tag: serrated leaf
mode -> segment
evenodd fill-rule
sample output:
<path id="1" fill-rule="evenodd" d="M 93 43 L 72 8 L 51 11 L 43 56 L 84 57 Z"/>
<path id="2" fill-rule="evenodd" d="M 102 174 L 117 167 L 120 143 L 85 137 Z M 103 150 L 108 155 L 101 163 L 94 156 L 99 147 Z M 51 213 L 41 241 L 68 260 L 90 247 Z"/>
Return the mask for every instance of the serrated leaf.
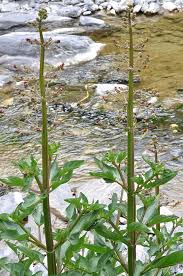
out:
<path id="1" fill-rule="evenodd" d="M 147 209 L 144 215 L 142 222 L 143 224 L 147 224 L 152 218 L 156 213 L 157 210 L 159 205 L 159 197 L 155 197 L 157 198 L 152 203 Z"/>
<path id="2" fill-rule="evenodd" d="M 183 263 L 183 250 L 179 251 L 177 251 L 170 254 L 154 260 L 148 266 L 144 272 L 146 272 L 156 268 L 163 268 L 177 265 Z"/>
<path id="3" fill-rule="evenodd" d="M 83 160 L 73 160 L 75 161 L 70 161 L 65 163 L 63 166 L 63 168 L 58 170 L 58 168 L 56 164 L 54 165 L 52 171 L 53 169 L 52 177 L 52 181 L 51 185 L 53 191 L 54 190 L 59 187 L 59 186 L 68 182 L 69 182 L 73 175 L 73 171 L 81 166 L 84 162 Z"/>
<path id="4" fill-rule="evenodd" d="M 167 216 L 165 215 L 157 215 L 153 217 L 148 223 L 149 227 L 150 226 L 157 224 L 162 223 L 172 222 L 178 219 L 178 217 L 174 215 Z"/>
<path id="5" fill-rule="evenodd" d="M 102 253 L 111 252 L 111 248 L 105 246 L 101 246 L 94 244 L 83 244 L 84 248 L 86 248 L 97 253 Z"/>
<path id="6" fill-rule="evenodd" d="M 128 226 L 128 230 L 129 234 L 130 232 L 145 233 L 149 233 L 151 232 L 149 228 L 145 225 L 142 223 L 138 222 L 134 222 L 132 223 Z"/>
<path id="7" fill-rule="evenodd" d="M 23 187 L 27 185 L 26 179 L 24 178 L 22 178 L 14 176 L 10 176 L 6 178 L 0 178 L 0 180 L 2 183 L 12 187 L 14 186 L 19 187 Z"/>
<path id="8" fill-rule="evenodd" d="M 40 202 L 41 200 L 42 202 L 42 198 L 37 196 L 33 193 L 29 193 L 24 199 L 24 201 L 18 205 L 14 212 L 13 212 L 11 216 L 13 219 L 13 220 L 21 222 L 22 220 L 31 214 Z"/>
<path id="9" fill-rule="evenodd" d="M 106 239 L 109 240 L 119 242 L 119 241 L 124 243 L 127 244 L 128 244 L 128 239 L 124 236 L 123 232 L 119 233 L 111 230 L 112 229 L 109 229 L 105 226 L 101 224 L 97 224 L 96 228 L 95 226 L 95 231 L 100 235 Z"/>
<path id="10" fill-rule="evenodd" d="M 25 256 L 29 257 L 29 258 L 32 262 L 36 262 L 34 261 L 41 263 L 42 263 L 45 257 L 45 255 L 44 255 L 38 251 L 34 250 L 33 250 L 30 248 L 20 245 L 21 246 L 17 246 L 17 250 L 18 250 L 24 254 Z"/>

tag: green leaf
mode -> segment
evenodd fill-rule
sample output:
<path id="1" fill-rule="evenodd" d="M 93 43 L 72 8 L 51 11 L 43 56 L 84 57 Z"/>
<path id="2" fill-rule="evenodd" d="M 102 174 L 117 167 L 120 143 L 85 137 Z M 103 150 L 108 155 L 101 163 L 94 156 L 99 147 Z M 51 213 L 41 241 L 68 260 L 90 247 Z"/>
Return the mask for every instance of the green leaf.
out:
<path id="1" fill-rule="evenodd" d="M 2 220 L 0 216 L 0 239 L 9 240 L 16 240 L 20 241 L 23 240 L 27 240 L 29 235 L 22 230 L 20 226 L 19 226 L 15 223 L 9 218 L 9 221 L 8 219 L 8 215 L 5 221 L 5 217 L 4 215 Z"/>
<path id="2" fill-rule="evenodd" d="M 60 171 L 60 169 L 59 169 L 57 160 L 56 159 L 52 162 L 50 172 L 50 181 L 53 181 L 58 175 Z"/>
<path id="3" fill-rule="evenodd" d="M 95 226 L 95 231 L 100 235 L 106 239 L 109 240 L 117 242 L 122 242 L 126 244 L 128 244 L 128 239 L 125 237 L 123 232 L 120 233 L 120 230 L 119 232 L 113 231 L 110 229 L 109 229 L 101 223 L 102 224 L 97 224 L 96 228 Z"/>
<path id="4" fill-rule="evenodd" d="M 165 215 L 157 215 L 153 217 L 148 223 L 149 226 L 152 226 L 156 224 L 163 223 L 172 222 L 178 219 L 178 217 L 174 215 L 167 216 Z"/>
<path id="5" fill-rule="evenodd" d="M 89 174 L 98 178 L 102 178 L 107 182 L 111 183 L 115 182 L 119 182 L 121 181 L 120 176 L 118 171 L 115 167 L 111 166 L 110 166 L 104 162 L 96 158 L 95 157 L 95 161 L 97 165 L 101 171 L 93 172 L 92 172 Z"/>
<path id="6" fill-rule="evenodd" d="M 86 248 L 97 253 L 102 253 L 111 252 L 111 248 L 105 246 L 101 246 L 94 244 L 83 244 L 84 248 Z"/>
<path id="7" fill-rule="evenodd" d="M 118 274 L 114 265 L 113 265 L 111 261 L 108 261 L 105 265 L 102 270 L 105 274 L 103 275 L 110 276 L 115 276 L 119 275 L 119 272 Z"/>
<path id="8" fill-rule="evenodd" d="M 0 239 L 7 240 L 15 240 L 20 241 L 27 240 L 28 238 L 28 234 L 27 234 L 24 232 L 20 232 L 16 230 L 10 229 L 12 230 L 7 229 L 6 232 L 0 232 Z"/>
<path id="9" fill-rule="evenodd" d="M 10 270 L 10 276 L 32 276 L 32 272 L 30 271 L 29 267 L 25 267 L 27 266 L 22 262 L 17 262 L 19 263 L 10 263 L 6 265 L 8 266 L 6 266 L 8 270 L 9 272 Z"/>
<path id="10" fill-rule="evenodd" d="M 18 252 L 16 244 L 12 243 L 8 241 L 6 241 L 6 243 L 12 250 L 15 254 L 18 254 Z"/>
<path id="11" fill-rule="evenodd" d="M 7 185 L 10 186 L 25 187 L 23 186 L 27 185 L 26 181 L 28 181 L 24 178 L 22 178 L 14 176 L 10 176 L 6 178 L 0 178 L 0 180 L 2 183 Z"/>
<path id="12" fill-rule="evenodd" d="M 75 161 L 70 161 L 65 163 L 63 167 L 63 169 L 68 169 L 73 171 L 74 170 L 78 168 L 82 165 L 83 165 L 84 161 L 85 160 L 73 160 Z"/>
<path id="13" fill-rule="evenodd" d="M 132 232 L 145 233 L 149 233 L 151 232 L 149 228 L 145 225 L 139 222 L 135 222 L 131 223 L 128 227 L 128 231 L 129 233 Z"/>
<path id="14" fill-rule="evenodd" d="M 107 161 L 111 163 L 115 163 L 119 165 L 120 164 L 126 159 L 127 155 L 128 154 L 124 151 L 120 151 L 122 152 L 107 152 L 109 153 L 105 154 L 104 159 L 104 161 Z"/>
<path id="15" fill-rule="evenodd" d="M 33 217 L 36 224 L 39 226 L 43 225 L 44 221 L 43 208 L 42 204 L 38 204 L 38 205 L 34 210 L 32 214 Z"/>
<path id="16" fill-rule="evenodd" d="M 158 195 L 147 209 L 143 218 L 143 219 L 142 223 L 145 224 L 146 224 L 151 220 L 154 215 L 156 215 L 157 210 L 159 205 L 159 198 Z"/>
<path id="17" fill-rule="evenodd" d="M 166 184 L 168 182 L 174 178 L 177 174 L 177 172 L 169 170 L 170 169 L 165 169 L 161 172 L 162 173 L 157 176 L 159 177 L 155 179 L 151 181 L 150 181 L 146 184 L 144 186 L 145 189 L 151 189 L 155 187 L 159 187 L 158 186 Z"/>
<path id="18" fill-rule="evenodd" d="M 70 234 L 71 235 L 75 234 L 80 233 L 84 230 L 88 230 L 92 225 L 96 223 L 98 215 L 98 212 L 90 212 L 88 213 L 83 215 L 75 226 L 72 230 Z M 74 224 L 74 220 L 72 223 Z"/>
<path id="19" fill-rule="evenodd" d="M 58 166 L 57 168 L 56 162 L 54 166 L 53 164 L 52 173 L 52 185 L 51 183 L 52 190 L 54 190 L 59 187 L 59 186 L 68 182 L 69 182 L 73 175 L 73 171 L 81 166 L 84 162 L 83 160 L 73 160 L 75 161 L 70 161 L 64 164 L 62 169 L 61 170 L 60 168 L 58 172 Z"/>
<path id="20" fill-rule="evenodd" d="M 2 257 L 4 258 L 0 258 L 0 271 L 2 271 L 2 269 L 6 269 L 6 264 L 10 262 L 9 261 L 7 257 Z"/>
<path id="21" fill-rule="evenodd" d="M 51 158 L 54 154 L 56 154 L 60 148 L 61 144 L 60 146 L 60 143 L 52 143 L 48 145 L 48 153 Z"/>
<path id="22" fill-rule="evenodd" d="M 24 201 L 18 205 L 14 212 L 12 213 L 11 217 L 16 221 L 22 222 L 22 220 L 31 214 L 43 198 L 39 197 L 33 193 L 29 193 L 24 199 Z"/>
<path id="23" fill-rule="evenodd" d="M 107 252 L 103 254 L 100 258 L 97 265 L 97 268 L 101 270 L 101 269 L 105 267 L 107 262 L 110 260 L 112 253 L 113 252 Z"/>
<path id="24" fill-rule="evenodd" d="M 177 265 L 183 263 L 183 250 L 179 251 L 177 251 L 170 254 L 154 260 L 154 261 L 151 262 L 145 270 L 144 272 L 146 272 L 153 269 L 158 268 L 163 268 Z"/>
<path id="25" fill-rule="evenodd" d="M 37 176 L 41 173 L 40 172 L 37 162 L 32 155 L 31 155 L 29 159 L 28 160 L 22 159 L 18 162 L 14 164 L 16 164 L 16 165 L 24 176 L 31 177 Z"/>
<path id="26" fill-rule="evenodd" d="M 45 255 L 41 254 L 39 251 L 33 250 L 30 248 L 23 246 L 17 246 L 17 250 L 18 250 L 24 254 L 25 256 L 29 257 L 29 258 L 32 262 L 36 262 L 34 261 L 41 263 L 42 263 L 45 257 Z"/>
<path id="27" fill-rule="evenodd" d="M 141 261 L 137 261 L 136 264 L 135 273 L 134 271 L 134 276 L 141 276 L 141 274 L 144 269 L 144 265 Z"/>

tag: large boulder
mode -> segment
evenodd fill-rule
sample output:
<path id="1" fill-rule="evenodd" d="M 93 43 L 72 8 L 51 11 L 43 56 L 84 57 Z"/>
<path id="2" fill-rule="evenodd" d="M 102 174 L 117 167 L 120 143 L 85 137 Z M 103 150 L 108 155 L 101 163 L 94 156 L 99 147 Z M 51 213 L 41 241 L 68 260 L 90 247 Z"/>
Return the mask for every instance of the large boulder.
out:
<path id="1" fill-rule="evenodd" d="M 92 39 L 84 36 L 71 35 L 63 34 L 53 34 L 52 32 L 48 32 L 44 34 L 45 40 L 52 39 L 53 43 L 46 52 L 46 59 L 47 63 L 55 66 L 59 65 L 63 63 L 67 66 L 67 65 L 76 64 L 90 60 L 96 57 L 103 44 L 99 43 L 95 43 Z M 0 36 L 0 64 L 16 64 L 18 61 L 27 63 L 31 65 L 36 65 L 39 58 L 39 45 L 32 44 L 28 41 L 38 39 L 38 33 L 29 32 L 31 33 L 23 32 L 13 32 L 11 33 Z M 30 60 L 30 62 L 27 61 Z"/>

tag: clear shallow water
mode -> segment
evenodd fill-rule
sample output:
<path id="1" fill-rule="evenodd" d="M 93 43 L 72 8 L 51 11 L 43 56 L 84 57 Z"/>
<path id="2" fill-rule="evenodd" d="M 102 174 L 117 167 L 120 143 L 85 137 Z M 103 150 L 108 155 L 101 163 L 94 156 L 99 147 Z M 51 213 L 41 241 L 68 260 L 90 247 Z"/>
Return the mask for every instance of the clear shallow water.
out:
<path id="1" fill-rule="evenodd" d="M 145 47 L 146 54 L 150 54 L 150 60 L 149 67 L 141 73 L 141 83 L 135 87 L 140 88 L 146 88 L 157 89 L 163 102 L 170 105 L 179 103 L 181 98 L 177 97 L 177 89 L 183 88 L 182 69 L 183 67 L 182 54 L 183 45 L 182 40 L 183 15 L 179 14 L 175 16 L 171 15 L 165 18 L 154 17 L 145 19 L 143 18 L 138 18 L 139 24 L 136 25 L 136 32 L 135 36 L 150 37 Z M 53 140 L 61 143 L 61 151 L 58 158 L 60 163 L 68 160 L 77 159 L 85 159 L 85 164 L 76 174 L 76 178 L 71 182 L 70 187 L 77 186 L 79 191 L 82 191 L 91 197 L 97 197 L 109 198 L 112 192 L 116 189 L 116 185 L 114 188 L 91 178 L 88 173 L 94 167 L 93 157 L 112 149 L 117 150 L 126 148 L 126 135 L 124 126 L 116 127 L 107 124 L 97 125 L 92 124 L 86 120 L 79 121 L 76 117 L 68 117 L 56 127 L 54 132 L 50 135 Z M 179 201 L 178 205 L 174 207 L 176 212 L 183 213 L 183 187 L 182 183 L 183 171 L 183 142 L 182 133 L 174 134 L 170 131 L 169 124 L 164 125 L 162 124 L 156 132 L 161 144 L 161 159 L 166 162 L 169 167 L 179 170 L 178 176 L 172 183 L 162 188 L 165 204 L 168 196 L 168 202 Z M 39 158 L 38 134 L 26 143 L 23 138 L 22 142 L 12 144 L 4 139 L 4 143 L 0 143 L 0 172 L 3 177 L 17 172 L 13 167 L 12 160 L 16 160 L 33 152 Z M 109 32 L 90 34 L 98 42 L 107 44 L 100 55 L 106 56 L 105 61 L 112 70 L 118 68 L 123 71 L 123 63 L 118 59 L 121 50 L 115 46 L 114 39 L 122 39 L 122 45 L 127 36 L 125 32 L 119 31 L 120 21 L 113 18 L 108 21 L 114 25 L 114 26 L 109 36 Z M 140 132 L 136 137 L 137 171 L 140 170 L 141 161 L 140 157 L 144 150 L 149 150 L 149 141 L 152 136 L 150 131 L 145 138 Z M 70 101 L 78 101 L 86 94 L 82 85 L 78 90 L 73 88 L 68 91 L 63 96 Z M 86 67 L 82 66 L 79 68 L 85 74 Z M 99 79 L 98 72 L 96 72 L 96 79 Z M 114 58 L 111 63 L 111 56 Z M 6 95 L 1 98 L 6 99 Z M 110 60 L 107 59 L 110 54 Z M 59 100 L 62 100 L 62 94 Z M 99 63 L 99 67 L 103 65 Z"/>

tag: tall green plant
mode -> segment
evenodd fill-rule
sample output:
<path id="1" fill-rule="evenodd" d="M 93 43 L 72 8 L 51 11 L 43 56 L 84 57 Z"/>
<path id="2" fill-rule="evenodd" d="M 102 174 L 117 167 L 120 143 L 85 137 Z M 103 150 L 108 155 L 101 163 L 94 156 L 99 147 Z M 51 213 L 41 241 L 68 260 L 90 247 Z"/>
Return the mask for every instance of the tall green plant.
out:
<path id="1" fill-rule="evenodd" d="M 85 195 L 81 193 L 78 197 L 66 199 L 68 205 L 65 211 L 64 223 L 68 224 L 63 228 L 52 229 L 49 195 L 61 185 L 67 183 L 72 178 L 74 170 L 78 168 L 84 163 L 80 160 L 65 162 L 61 168 L 58 164 L 56 157 L 60 146 L 56 143 L 48 144 L 47 109 L 44 69 L 45 48 L 48 43 L 44 41 L 42 24 L 47 15 L 45 10 L 41 10 L 35 25 L 38 29 L 40 37 L 40 42 L 36 41 L 40 48 L 40 72 L 39 81 L 42 109 L 42 164 L 41 169 L 33 156 L 28 159 L 22 159 L 17 164 L 22 176 L 10 176 L 6 178 L 0 179 L 1 182 L 11 187 L 17 187 L 26 194 L 22 201 L 11 214 L 0 214 L 0 238 L 17 256 L 17 260 L 10 260 L 6 257 L 0 259 L 0 271 L 6 271 L 11 276 L 19 275 L 26 276 L 40 276 L 45 268 L 48 276 L 112 276 L 124 275 L 133 276 L 172 276 L 171 267 L 183 262 L 183 251 L 178 249 L 183 240 L 183 234 L 177 227 L 183 227 L 182 219 L 175 216 L 160 215 L 159 210 L 159 194 L 146 196 L 153 190 L 159 191 L 159 186 L 164 185 L 175 176 L 176 172 L 170 170 L 157 160 L 150 160 L 145 156 L 144 160 L 148 166 L 148 170 L 138 175 L 134 175 L 134 139 L 133 96 L 133 39 L 131 10 L 128 14 L 129 34 L 130 41 L 129 46 L 129 88 L 128 111 L 128 152 L 109 152 L 100 159 L 95 157 L 96 164 L 99 170 L 90 174 L 103 179 L 110 185 L 117 183 L 121 189 L 120 199 L 114 192 L 110 204 L 102 204 L 98 201 L 89 202 Z M 46 243 L 38 234 L 38 238 L 24 223 L 30 215 L 40 231 L 43 227 Z M 135 246 L 142 246 L 147 254 L 146 258 L 136 261 Z M 31 266 L 37 264 L 41 265 L 39 272 L 32 272 Z M 31 188 L 36 183 L 40 193 L 34 193 Z M 137 196 L 141 205 L 136 211 L 135 200 Z M 123 201 L 123 192 L 127 192 L 127 202 Z M 44 261 L 46 255 L 48 261 Z M 161 228 L 156 227 L 161 224 Z"/>
<path id="2" fill-rule="evenodd" d="M 44 225 L 47 252 L 48 274 L 52 275 L 56 274 L 56 263 L 54 247 L 53 241 L 53 237 L 51 221 L 51 217 L 49 197 L 50 189 L 50 174 L 49 153 L 48 136 L 47 113 L 47 104 L 45 88 L 44 69 L 45 65 L 45 43 L 43 35 L 42 21 L 47 18 L 47 14 L 46 10 L 40 10 L 38 20 L 38 27 L 40 39 L 40 60 L 39 81 L 39 85 L 41 97 L 41 101 L 42 109 L 41 107 L 42 115 L 42 173 L 43 177 L 41 186 L 42 186 L 45 196 L 43 200 Z"/>
<path id="3" fill-rule="evenodd" d="M 127 192 L 128 200 L 128 211 L 127 220 L 128 226 L 129 228 L 130 224 L 136 221 L 136 207 L 134 181 L 134 126 L 133 111 L 134 103 L 133 105 L 134 99 L 133 83 L 134 67 L 134 57 L 133 40 L 132 19 L 131 10 L 129 7 L 128 16 L 129 39 L 129 73 L 128 82 L 129 86 L 128 97 L 127 122 L 128 138 L 127 161 L 128 164 L 127 169 L 127 174 L 128 194 Z M 136 233 L 134 232 L 129 232 L 129 236 L 131 241 L 128 247 L 128 267 L 129 275 L 132 276 L 134 275 L 136 259 Z"/>

